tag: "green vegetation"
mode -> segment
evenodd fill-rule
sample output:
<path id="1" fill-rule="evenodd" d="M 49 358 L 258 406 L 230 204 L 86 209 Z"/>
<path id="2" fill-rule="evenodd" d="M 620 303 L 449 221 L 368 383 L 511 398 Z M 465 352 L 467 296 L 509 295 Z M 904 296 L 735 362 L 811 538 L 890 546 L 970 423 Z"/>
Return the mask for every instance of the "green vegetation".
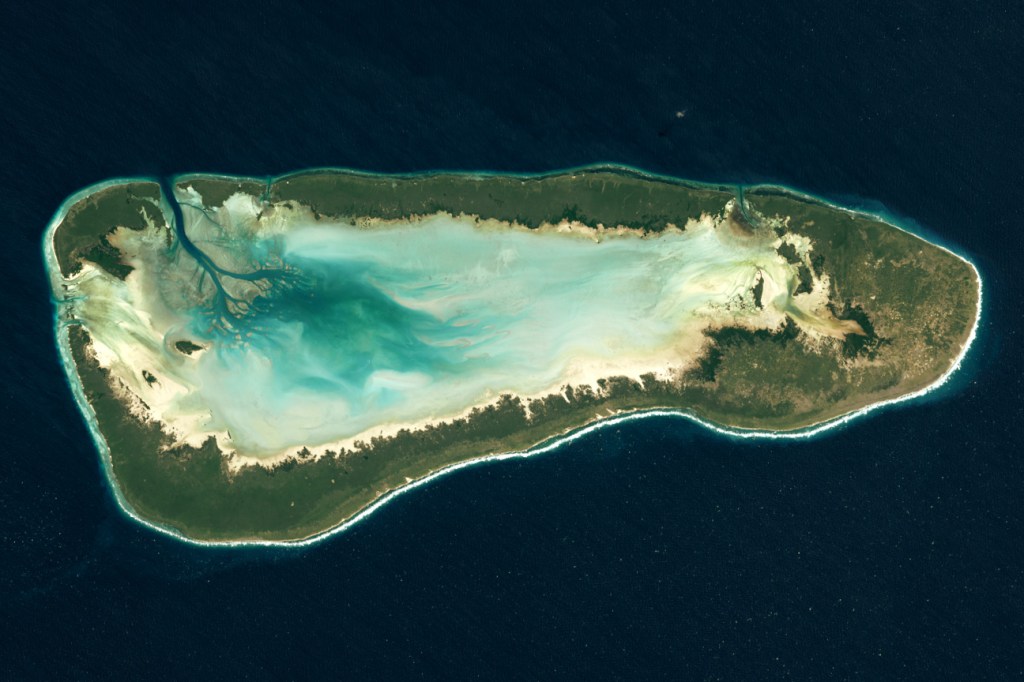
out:
<path id="1" fill-rule="evenodd" d="M 190 355 L 195 352 L 202 350 L 202 347 L 188 340 L 183 340 L 175 343 L 175 348 L 180 352 L 187 355 Z"/>
<path id="2" fill-rule="evenodd" d="M 920 379 L 941 374 L 962 346 L 975 318 L 979 291 L 973 270 L 966 262 L 919 238 L 876 219 L 846 212 L 772 188 L 746 191 L 747 204 L 765 216 L 788 216 L 790 229 L 811 238 L 814 245 L 814 268 L 829 273 L 832 284 L 832 299 L 838 317 L 858 320 L 870 333 L 868 338 L 860 340 L 848 338 L 847 355 L 875 351 L 874 360 L 889 363 L 905 371 L 911 363 Z M 883 344 L 885 355 L 878 351 Z"/>
<path id="3" fill-rule="evenodd" d="M 121 279 L 131 272 L 131 267 L 121 263 L 119 252 L 107 242 L 107 237 L 117 226 L 137 230 L 147 227 L 147 219 L 158 225 L 166 225 L 159 207 L 160 189 L 158 184 L 147 182 L 133 182 L 109 187 L 89 196 L 70 207 L 61 226 L 54 235 L 54 250 L 63 277 L 70 277 L 80 270 L 82 260 L 87 260 L 104 268 L 111 274 Z"/>
<path id="4" fill-rule="evenodd" d="M 262 198 L 267 189 L 267 183 L 247 179 L 227 178 L 212 176 L 193 175 L 191 176 L 182 176 L 176 179 L 176 188 L 184 189 L 190 186 L 202 196 L 206 206 L 213 208 L 221 206 L 228 198 L 237 193 L 243 193 Z"/>
<path id="5" fill-rule="evenodd" d="M 675 379 L 608 377 L 596 389 L 572 386 L 527 404 L 510 395 L 463 418 L 361 443 L 349 450 L 313 456 L 308 450 L 275 468 L 245 467 L 233 473 L 212 438 L 200 448 L 170 447 L 158 424 L 137 418 L 118 398 L 117 380 L 99 365 L 91 349 L 89 331 L 78 325 L 63 327 L 79 378 L 110 452 L 110 468 L 118 490 L 137 515 L 199 540 L 296 540 L 320 533 L 357 514 L 381 495 L 446 466 L 492 453 L 525 449 L 615 412 L 660 408 L 684 410 L 715 423 L 743 429 L 792 430 L 826 421 L 873 403 L 911 393 L 935 382 L 959 355 L 975 320 L 979 291 L 971 266 L 948 252 L 871 217 L 852 214 L 773 188 L 746 190 L 746 214 L 732 217 L 745 225 L 775 216 L 788 218 L 788 231 L 811 238 L 814 275 L 830 275 L 834 315 L 859 322 L 866 336 L 851 335 L 842 343 L 809 344 L 792 322 L 777 333 L 733 328 L 708 329 L 704 354 L 697 366 Z M 724 190 L 644 177 L 624 170 L 602 168 L 546 177 L 393 176 L 323 173 L 290 176 L 267 186 L 255 181 L 200 177 L 179 180 L 179 186 L 192 185 L 212 207 L 239 190 L 266 197 L 267 202 L 302 202 L 321 216 L 393 219 L 442 211 L 472 214 L 534 226 L 564 218 L 657 231 L 705 212 L 720 213 L 732 194 Z M 65 277 L 75 272 L 84 258 L 121 277 L 124 267 L 105 239 L 115 226 L 140 228 L 141 210 L 160 225 L 163 218 L 149 210 L 159 198 L 157 185 L 135 183 L 106 189 L 72 207 L 54 235 L 53 249 Z M 186 355 L 202 348 L 184 340 L 175 347 Z M 804 266 L 799 286 L 809 289 L 812 273 Z M 778 252 L 793 263 L 797 252 L 783 244 Z"/>
<path id="6" fill-rule="evenodd" d="M 389 220 L 441 212 L 462 213 L 535 227 L 545 222 L 556 223 L 564 219 L 588 224 L 621 225 L 633 228 L 659 231 L 671 222 L 682 228 L 688 218 L 705 213 L 719 213 L 733 192 L 727 188 L 699 186 L 660 178 L 649 178 L 624 169 L 597 168 L 547 176 L 471 176 L 456 174 L 389 176 L 326 172 L 286 176 L 270 186 L 270 200 L 274 202 L 294 201 L 308 206 L 317 214 L 328 216 L 371 216 Z"/>

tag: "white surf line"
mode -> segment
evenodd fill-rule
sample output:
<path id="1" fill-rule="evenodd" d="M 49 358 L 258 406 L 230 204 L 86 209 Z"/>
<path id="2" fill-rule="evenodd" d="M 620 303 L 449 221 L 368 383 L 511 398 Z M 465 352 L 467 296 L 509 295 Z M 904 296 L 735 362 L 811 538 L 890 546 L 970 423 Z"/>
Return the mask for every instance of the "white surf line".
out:
<path id="1" fill-rule="evenodd" d="M 978 287 L 978 299 L 971 331 L 958 356 L 944 374 L 931 384 L 914 392 L 868 405 L 840 416 L 799 430 L 778 432 L 729 428 L 706 421 L 686 411 L 674 409 L 651 409 L 602 419 L 526 450 L 487 455 L 446 466 L 421 478 L 387 492 L 353 516 L 333 527 L 298 540 L 265 540 L 201 541 L 187 536 L 174 529 L 150 521 L 137 514 L 123 497 L 113 473 L 110 449 L 99 428 L 95 413 L 87 399 L 71 353 L 69 335 L 66 327 L 56 315 L 58 348 L 69 383 L 100 453 L 106 477 L 117 504 L 126 515 L 148 528 L 187 544 L 204 547 L 236 548 L 255 547 L 307 547 L 346 531 L 400 495 L 420 487 L 446 474 L 472 466 L 547 453 L 603 428 L 651 417 L 669 417 L 686 419 L 721 435 L 745 439 L 807 439 L 844 425 L 877 409 L 923 397 L 944 385 L 959 368 L 976 338 L 981 319 L 983 306 L 983 280 L 975 264 L 965 257 L 942 245 L 933 242 L 876 214 L 841 207 L 809 194 L 802 194 L 780 185 L 757 185 L 775 188 L 825 204 L 849 214 L 868 216 L 901 230 L 945 251 L 972 267 Z M 113 179 L 78 191 L 61 205 L 44 234 L 44 254 L 56 291 L 63 282 L 53 244 L 53 233 L 73 203 L 104 188 L 129 182 L 154 182 L 150 179 Z M 675 178 L 648 174 L 653 177 Z"/>

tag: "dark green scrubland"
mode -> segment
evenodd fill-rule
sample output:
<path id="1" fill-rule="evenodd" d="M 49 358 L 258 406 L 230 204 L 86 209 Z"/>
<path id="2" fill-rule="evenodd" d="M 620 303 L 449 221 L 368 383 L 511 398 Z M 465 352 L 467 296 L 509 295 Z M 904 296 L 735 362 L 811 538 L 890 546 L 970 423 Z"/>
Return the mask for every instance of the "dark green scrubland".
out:
<path id="1" fill-rule="evenodd" d="M 146 216 L 158 225 L 166 225 L 164 217 L 158 206 L 161 195 L 159 184 L 148 182 L 133 182 L 106 188 L 88 196 L 70 207 L 61 225 L 54 235 L 54 249 L 63 277 L 69 277 L 81 270 L 81 261 L 86 260 L 98 265 L 120 279 L 124 279 L 132 268 L 122 263 L 120 253 L 108 243 L 107 236 L 119 226 L 137 230 L 147 227 Z"/>
<path id="2" fill-rule="evenodd" d="M 718 213 L 733 193 L 727 188 L 715 188 L 648 178 L 623 170 L 594 169 L 565 174 L 529 177 L 499 176 L 476 177 L 456 174 L 398 177 L 343 174 L 328 172 L 288 176 L 273 183 L 268 190 L 271 201 L 294 201 L 308 206 L 317 214 L 328 216 L 372 216 L 390 220 L 443 212 L 468 214 L 536 227 L 543 223 L 556 223 L 564 219 L 592 225 L 621 225 L 637 229 L 660 230 L 670 223 L 685 224 L 686 220 L 704 212 Z"/>

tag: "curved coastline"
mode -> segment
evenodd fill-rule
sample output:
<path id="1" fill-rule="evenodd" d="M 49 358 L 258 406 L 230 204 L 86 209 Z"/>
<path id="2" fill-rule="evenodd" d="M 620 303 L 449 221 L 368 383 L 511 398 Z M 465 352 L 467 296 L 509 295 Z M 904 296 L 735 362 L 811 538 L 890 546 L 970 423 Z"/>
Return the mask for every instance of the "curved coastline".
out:
<path id="1" fill-rule="evenodd" d="M 546 453 L 603 428 L 653 417 L 672 417 L 686 419 L 723 436 L 741 439 L 808 439 L 849 423 L 880 408 L 910 401 L 933 392 L 943 386 L 960 367 L 976 339 L 983 312 L 983 280 L 977 267 L 972 261 L 948 247 L 925 238 L 913 230 L 900 225 L 891 217 L 875 212 L 847 208 L 820 197 L 778 184 L 744 186 L 698 182 L 652 173 L 620 164 L 595 164 L 539 173 L 441 171 L 435 170 L 406 174 L 374 173 L 342 168 L 310 169 L 267 178 L 202 173 L 180 174 L 164 179 L 140 177 L 110 179 L 79 190 L 66 199 L 55 213 L 44 233 L 44 258 L 52 284 L 60 281 L 60 273 L 53 242 L 54 233 L 73 205 L 88 196 L 107 188 L 127 183 L 141 182 L 158 184 L 162 190 L 188 178 L 203 177 L 271 184 L 293 177 L 319 173 L 349 173 L 362 176 L 419 177 L 446 174 L 486 177 L 540 178 L 597 170 L 666 181 L 685 186 L 716 189 L 771 190 L 823 205 L 853 216 L 869 217 L 913 236 L 944 251 L 967 264 L 975 277 L 978 296 L 974 319 L 968 336 L 955 360 L 937 380 L 922 389 L 875 403 L 799 429 L 780 431 L 733 428 L 702 419 L 688 410 L 672 408 L 654 408 L 621 413 L 597 419 L 524 450 L 486 455 L 445 466 L 382 494 L 366 507 L 332 527 L 295 540 L 270 540 L 252 539 L 217 541 L 197 540 L 166 526 L 147 520 L 135 511 L 124 497 L 113 471 L 110 449 L 100 430 L 95 413 L 86 396 L 72 356 L 66 322 L 55 312 L 55 322 L 58 351 L 70 385 L 101 456 L 106 477 L 119 507 L 130 517 L 149 528 L 189 544 L 206 547 L 298 547 L 309 546 L 350 528 L 402 494 L 426 484 L 446 474 L 471 466 Z M 167 198 L 161 196 L 161 209 L 166 208 Z"/>

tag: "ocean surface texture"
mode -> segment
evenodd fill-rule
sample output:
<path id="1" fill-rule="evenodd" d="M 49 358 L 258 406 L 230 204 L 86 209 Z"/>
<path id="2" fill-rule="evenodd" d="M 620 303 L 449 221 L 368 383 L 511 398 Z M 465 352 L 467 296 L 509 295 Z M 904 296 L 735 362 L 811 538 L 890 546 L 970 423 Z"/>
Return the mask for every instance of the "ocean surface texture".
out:
<path id="1" fill-rule="evenodd" d="M 0 676 L 4 679 L 547 679 L 1004 679 L 1024 674 L 1022 384 L 1019 191 L 1024 181 L 1022 11 L 1014 1 L 974 4 L 670 3 L 521 2 L 464 6 L 378 2 L 211 5 L 198 14 L 183 6 L 101 2 L 64 11 L 11 2 L 0 11 L 0 85 L 4 94 L 0 192 L 6 223 L 3 251 L 2 457 L 0 461 Z M 118 510 L 58 360 L 40 242 L 47 221 L 69 193 L 111 177 L 213 172 L 261 176 L 326 165 L 392 173 L 436 169 L 538 172 L 604 161 L 707 182 L 782 184 L 841 203 L 878 212 L 974 260 L 985 282 L 985 308 L 976 344 L 954 380 L 924 399 L 887 408 L 808 441 L 733 440 L 679 419 L 655 418 L 608 427 L 541 456 L 466 468 L 402 496 L 347 531 L 307 548 L 199 549 L 145 529 Z"/>

